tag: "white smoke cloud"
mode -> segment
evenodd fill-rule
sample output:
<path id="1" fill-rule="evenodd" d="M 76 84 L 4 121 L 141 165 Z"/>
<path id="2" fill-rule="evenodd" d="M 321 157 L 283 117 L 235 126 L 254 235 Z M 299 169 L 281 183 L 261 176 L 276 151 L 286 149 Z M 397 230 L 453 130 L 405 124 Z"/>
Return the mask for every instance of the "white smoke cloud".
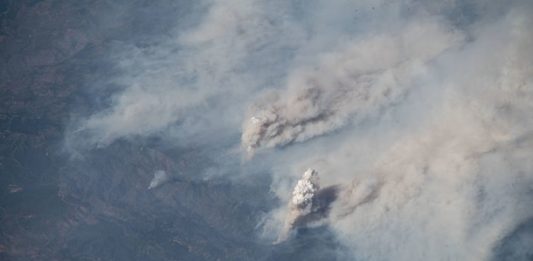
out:
<path id="1" fill-rule="evenodd" d="M 294 189 L 292 194 L 293 196 L 291 202 L 294 207 L 300 209 L 305 209 L 309 208 L 313 198 L 319 189 L 318 178 L 318 173 L 312 169 L 307 169 L 304 173 L 301 179 L 297 183 Z"/>
<path id="2" fill-rule="evenodd" d="M 291 230 L 295 228 L 297 220 L 302 217 L 311 213 L 314 209 L 313 202 L 320 188 L 318 181 L 318 173 L 312 169 L 307 169 L 302 176 L 297 182 L 293 190 L 291 199 L 289 205 L 289 212 L 286 218 L 285 217 L 284 227 L 278 237 L 277 242 L 281 242 L 287 239 Z"/>
<path id="3" fill-rule="evenodd" d="M 170 176 L 165 172 L 167 171 L 159 170 L 155 172 L 153 178 L 150 182 L 148 189 L 154 189 L 160 186 L 170 180 Z"/>

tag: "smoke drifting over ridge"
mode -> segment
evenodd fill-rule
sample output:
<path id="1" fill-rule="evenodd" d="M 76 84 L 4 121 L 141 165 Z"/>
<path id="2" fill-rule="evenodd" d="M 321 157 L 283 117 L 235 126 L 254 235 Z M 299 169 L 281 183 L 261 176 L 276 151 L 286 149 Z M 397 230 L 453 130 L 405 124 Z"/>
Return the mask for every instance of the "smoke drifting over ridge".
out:
<path id="1" fill-rule="evenodd" d="M 314 168 L 320 173 L 322 190 L 334 186 L 335 196 L 322 220 L 351 252 L 350 258 L 366 260 L 485 260 L 500 257 L 499 246 L 509 246 L 516 260 L 526 260 L 533 255 L 531 250 L 519 246 L 531 244 L 527 236 L 514 238 L 508 236 L 533 217 L 533 148 L 533 116 L 533 37 L 532 4 L 528 1 L 446 1 L 435 3 L 412 1 L 393 3 L 386 1 L 339 1 L 255 1 L 210 1 L 204 18 L 191 29 L 172 36 L 147 49 L 125 51 L 119 59 L 126 68 L 119 80 L 126 86 L 114 99 L 111 107 L 82 121 L 80 129 L 90 133 L 89 145 L 105 145 L 122 138 L 156 135 L 164 136 L 177 143 L 217 145 L 231 139 L 229 151 L 240 144 L 249 156 L 263 148 L 271 148 L 272 157 L 260 155 L 243 164 L 251 164 L 264 159 L 272 168 L 272 190 L 281 200 L 280 206 L 269 214 L 263 228 L 268 239 L 283 234 L 285 226 L 308 214 L 291 205 L 291 190 L 303 169 Z M 132 53 L 140 53 L 132 61 L 128 58 Z"/>

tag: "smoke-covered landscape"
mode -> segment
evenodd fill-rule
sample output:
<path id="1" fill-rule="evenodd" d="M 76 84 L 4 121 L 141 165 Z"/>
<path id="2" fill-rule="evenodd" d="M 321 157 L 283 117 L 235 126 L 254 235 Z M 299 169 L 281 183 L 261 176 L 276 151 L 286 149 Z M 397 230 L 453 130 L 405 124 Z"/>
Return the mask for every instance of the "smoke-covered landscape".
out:
<path id="1" fill-rule="evenodd" d="M 0 141 L 0 260 L 521 260 L 533 259 L 533 2 L 489 0 L 318 1 L 288 0 L 80 0 L 0 0 Z"/>

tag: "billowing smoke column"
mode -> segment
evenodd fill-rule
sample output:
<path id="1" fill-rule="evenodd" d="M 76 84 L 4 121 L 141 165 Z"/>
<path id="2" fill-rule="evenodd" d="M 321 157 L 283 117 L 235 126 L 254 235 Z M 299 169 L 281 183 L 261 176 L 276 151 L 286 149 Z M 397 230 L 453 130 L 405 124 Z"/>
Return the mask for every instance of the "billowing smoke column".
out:
<path id="1" fill-rule="evenodd" d="M 318 172 L 313 169 L 307 169 L 300 180 L 296 184 L 293 190 L 291 200 L 289 203 L 289 212 L 285 221 L 284 227 L 277 240 L 278 243 L 284 241 L 289 235 L 292 230 L 298 227 L 302 227 L 327 217 L 330 205 L 336 198 L 337 192 L 337 187 L 328 187 L 320 190 Z"/>
<path id="2" fill-rule="evenodd" d="M 151 181 L 148 187 L 149 191 L 150 189 L 154 189 L 160 186 L 170 180 L 170 178 L 168 174 L 164 171 L 163 170 L 159 170 L 154 173 L 154 176 Z"/>
<path id="3" fill-rule="evenodd" d="M 318 172 L 312 169 L 307 169 L 304 173 L 302 177 L 297 183 L 292 193 L 293 196 L 291 202 L 293 208 L 297 209 L 303 212 L 310 212 L 312 205 L 312 201 L 316 194 L 319 189 L 318 180 L 319 182 Z"/>
<path id="4" fill-rule="evenodd" d="M 313 200 L 315 196 L 319 189 L 318 180 L 318 172 L 312 169 L 307 169 L 304 173 L 302 177 L 296 184 L 293 190 L 292 195 L 291 201 L 289 203 L 289 212 L 285 222 L 284 228 L 278 238 L 277 242 L 282 242 L 287 238 L 289 234 L 296 225 L 296 221 L 300 218 L 311 213 L 313 206 Z"/>
<path id="5" fill-rule="evenodd" d="M 330 132 L 346 125 L 351 119 L 362 120 L 399 101 L 414 84 L 414 80 L 423 72 L 423 67 L 442 52 L 460 42 L 461 37 L 438 25 L 429 22 L 425 24 L 410 25 L 406 30 L 395 35 L 382 35 L 348 46 L 337 52 L 325 55 L 315 67 L 300 69 L 289 76 L 287 90 L 280 90 L 267 93 L 252 105 L 246 121 L 243 126 L 242 145 L 251 157 L 258 148 L 272 148 L 306 140 Z"/>
<path id="6" fill-rule="evenodd" d="M 351 183 L 344 185 L 329 186 L 321 189 L 319 183 L 318 171 L 310 168 L 305 171 L 301 179 L 297 181 L 292 193 L 292 197 L 289 203 L 289 212 L 285 220 L 284 227 L 278 238 L 277 243 L 281 242 L 287 239 L 291 232 L 296 228 L 308 226 L 315 224 L 325 224 L 322 222 L 328 222 L 337 221 L 345 217 L 350 214 L 358 207 L 373 200 L 378 195 L 381 185 L 379 178 L 371 178 L 363 180 L 354 179 Z"/>

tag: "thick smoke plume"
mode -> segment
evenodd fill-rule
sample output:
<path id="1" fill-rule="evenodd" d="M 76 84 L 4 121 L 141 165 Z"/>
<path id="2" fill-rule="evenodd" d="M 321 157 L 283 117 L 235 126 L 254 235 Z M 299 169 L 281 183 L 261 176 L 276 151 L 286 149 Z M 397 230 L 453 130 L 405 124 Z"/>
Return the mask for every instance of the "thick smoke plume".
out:
<path id="1" fill-rule="evenodd" d="M 358 121 L 375 115 L 381 110 L 399 101 L 415 83 L 416 78 L 421 76 L 425 66 L 446 49 L 456 46 L 461 40 L 460 34 L 454 33 L 447 28 L 432 21 L 421 24 L 410 24 L 404 30 L 391 34 L 377 35 L 364 40 L 349 44 L 340 51 L 325 54 L 318 65 L 298 70 L 289 77 L 286 89 L 267 93 L 251 106 L 248 118 L 243 125 L 242 144 L 249 154 L 253 154 L 255 150 L 262 147 L 269 148 L 286 145 L 290 143 L 304 141 L 313 137 L 324 134 L 345 126 L 352 119 Z"/>
<path id="2" fill-rule="evenodd" d="M 301 210 L 306 212 L 311 210 L 312 204 L 312 200 L 316 194 L 319 189 L 318 178 L 318 173 L 312 169 L 307 169 L 304 173 L 301 179 L 297 183 L 293 191 L 291 203 L 293 207 Z"/>
<path id="3" fill-rule="evenodd" d="M 277 243 L 281 242 L 287 239 L 291 232 L 298 227 L 303 227 L 322 220 L 328 217 L 330 206 L 337 196 L 338 190 L 338 186 L 332 186 L 320 189 L 318 173 L 315 169 L 307 169 L 302 176 L 297 182 L 292 192 L 292 197 L 288 205 L 289 211 L 284 222 L 284 226 L 277 239 Z"/>
<path id="4" fill-rule="evenodd" d="M 292 192 L 292 196 L 288 205 L 289 210 L 284 222 L 284 226 L 276 242 L 278 243 L 286 240 L 292 231 L 300 227 L 309 226 L 328 219 L 332 221 L 340 220 L 354 212 L 357 207 L 361 205 L 369 202 L 378 196 L 380 184 L 377 179 L 373 179 L 361 181 L 356 179 L 348 184 L 330 186 L 320 189 L 318 172 L 313 169 L 307 169 L 302 176 L 297 182 Z M 332 214 L 330 210 L 332 206 L 335 206 Z"/>

